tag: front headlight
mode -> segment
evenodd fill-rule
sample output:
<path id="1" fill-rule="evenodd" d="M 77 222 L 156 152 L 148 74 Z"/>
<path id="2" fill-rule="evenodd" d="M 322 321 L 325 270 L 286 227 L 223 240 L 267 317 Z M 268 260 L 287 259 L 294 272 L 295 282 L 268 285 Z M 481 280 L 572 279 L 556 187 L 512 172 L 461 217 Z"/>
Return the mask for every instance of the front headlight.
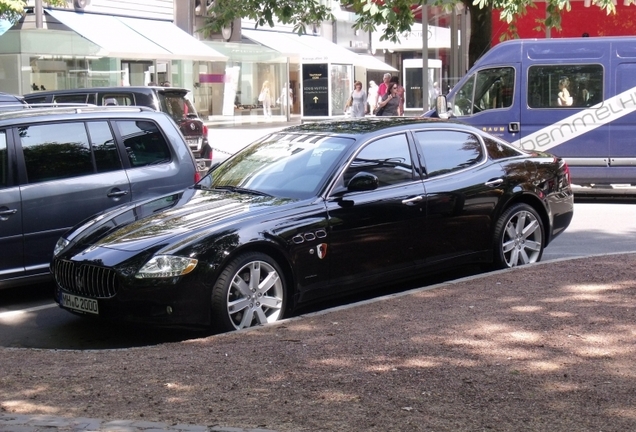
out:
<path id="1" fill-rule="evenodd" d="M 57 242 L 54 248 L 53 255 L 56 256 L 69 244 L 69 241 L 64 238 L 60 238 Z"/>
<path id="2" fill-rule="evenodd" d="M 196 266 L 199 260 L 191 258 L 167 255 L 158 255 L 149 260 L 137 273 L 135 277 L 140 279 L 151 278 L 166 278 L 186 275 L 192 271 Z"/>

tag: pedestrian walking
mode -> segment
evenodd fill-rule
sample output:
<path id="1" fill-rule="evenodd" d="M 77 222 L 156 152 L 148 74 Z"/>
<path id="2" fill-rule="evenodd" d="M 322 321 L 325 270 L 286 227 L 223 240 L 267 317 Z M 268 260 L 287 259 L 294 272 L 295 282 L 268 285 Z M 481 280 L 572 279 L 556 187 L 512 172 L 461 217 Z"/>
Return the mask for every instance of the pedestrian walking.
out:
<path id="1" fill-rule="evenodd" d="M 367 103 L 367 95 L 366 91 L 362 87 L 362 83 L 359 81 L 354 81 L 354 89 L 351 95 L 352 100 L 351 109 L 351 117 L 358 118 L 364 117 L 366 113 Z"/>

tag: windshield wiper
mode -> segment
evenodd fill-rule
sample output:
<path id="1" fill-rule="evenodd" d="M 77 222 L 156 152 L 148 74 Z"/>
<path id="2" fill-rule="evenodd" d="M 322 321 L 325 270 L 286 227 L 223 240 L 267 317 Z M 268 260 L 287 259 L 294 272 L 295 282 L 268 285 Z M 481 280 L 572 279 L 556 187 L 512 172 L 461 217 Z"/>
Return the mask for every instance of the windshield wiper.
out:
<path id="1" fill-rule="evenodd" d="M 216 186 L 212 189 L 223 190 L 225 190 L 233 192 L 263 196 L 272 197 L 273 195 L 260 191 L 251 189 L 233 186 L 225 185 L 227 186 Z"/>

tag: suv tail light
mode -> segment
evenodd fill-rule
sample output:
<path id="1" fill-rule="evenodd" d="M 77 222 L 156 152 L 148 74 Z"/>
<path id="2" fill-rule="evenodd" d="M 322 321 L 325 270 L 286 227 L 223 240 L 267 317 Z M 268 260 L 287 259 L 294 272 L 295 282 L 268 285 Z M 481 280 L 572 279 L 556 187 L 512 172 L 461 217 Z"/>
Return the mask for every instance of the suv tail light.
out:
<path id="1" fill-rule="evenodd" d="M 207 137 L 208 133 L 208 128 L 204 123 L 202 127 L 202 132 L 204 137 Z"/>
<path id="2" fill-rule="evenodd" d="M 194 177 L 194 184 L 198 183 L 201 179 L 202 178 L 200 173 L 197 171 L 196 170 Z"/>

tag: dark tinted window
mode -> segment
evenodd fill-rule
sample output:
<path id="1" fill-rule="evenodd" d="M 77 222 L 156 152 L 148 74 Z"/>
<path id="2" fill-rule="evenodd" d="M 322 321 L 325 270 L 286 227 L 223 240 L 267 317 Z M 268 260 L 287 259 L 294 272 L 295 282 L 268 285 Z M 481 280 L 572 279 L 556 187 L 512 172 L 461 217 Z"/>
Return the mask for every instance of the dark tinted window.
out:
<path id="1" fill-rule="evenodd" d="M 483 159 L 483 149 L 478 138 L 474 135 L 469 133 L 457 131 L 422 131 L 415 134 L 421 149 L 425 162 L 426 174 L 430 177 L 446 174 L 466 168 L 479 162 Z"/>
<path id="2" fill-rule="evenodd" d="M 8 155 L 7 148 L 6 131 L 0 131 L 0 188 L 8 186 Z"/>
<path id="3" fill-rule="evenodd" d="M 69 95 L 59 95 L 54 97 L 54 102 L 61 103 L 95 103 L 93 102 L 89 102 L 89 94 L 71 94 Z"/>
<path id="4" fill-rule="evenodd" d="M 352 163 L 347 169 L 344 176 L 345 186 L 353 176 L 359 172 L 367 172 L 376 175 L 380 182 L 380 186 L 388 186 L 408 182 L 413 180 L 413 164 L 410 153 L 406 136 L 403 134 L 382 138 L 367 145 L 359 152 Z"/>
<path id="5" fill-rule="evenodd" d="M 108 172 L 122 169 L 122 165 L 111 130 L 107 122 L 89 122 L 87 125 L 89 133 L 96 165 L 97 172 Z"/>
<path id="6" fill-rule="evenodd" d="M 168 145 L 160 131 L 157 125 L 149 121 L 117 121 L 116 124 L 122 137 L 128 156 L 131 166 L 136 167 L 170 162 L 171 156 Z"/>
<path id="7" fill-rule="evenodd" d="M 94 172 L 89 142 L 84 123 L 60 123 L 58 124 L 29 126 L 20 128 L 19 132 L 24 155 L 29 183 L 35 183 L 91 174 Z"/>
<path id="8" fill-rule="evenodd" d="M 603 100 L 603 67 L 599 65 L 543 65 L 530 67 L 528 71 L 528 105 L 532 108 L 553 108 L 582 107 L 595 105 Z M 560 93 L 562 97 L 560 102 L 559 97 Z M 563 97 L 564 87 L 566 92 Z"/>
<path id="9" fill-rule="evenodd" d="M 523 154 L 518 150 L 512 147 L 494 139 L 488 137 L 484 137 L 484 140 L 489 157 L 496 160 L 506 158 L 518 156 Z"/>

